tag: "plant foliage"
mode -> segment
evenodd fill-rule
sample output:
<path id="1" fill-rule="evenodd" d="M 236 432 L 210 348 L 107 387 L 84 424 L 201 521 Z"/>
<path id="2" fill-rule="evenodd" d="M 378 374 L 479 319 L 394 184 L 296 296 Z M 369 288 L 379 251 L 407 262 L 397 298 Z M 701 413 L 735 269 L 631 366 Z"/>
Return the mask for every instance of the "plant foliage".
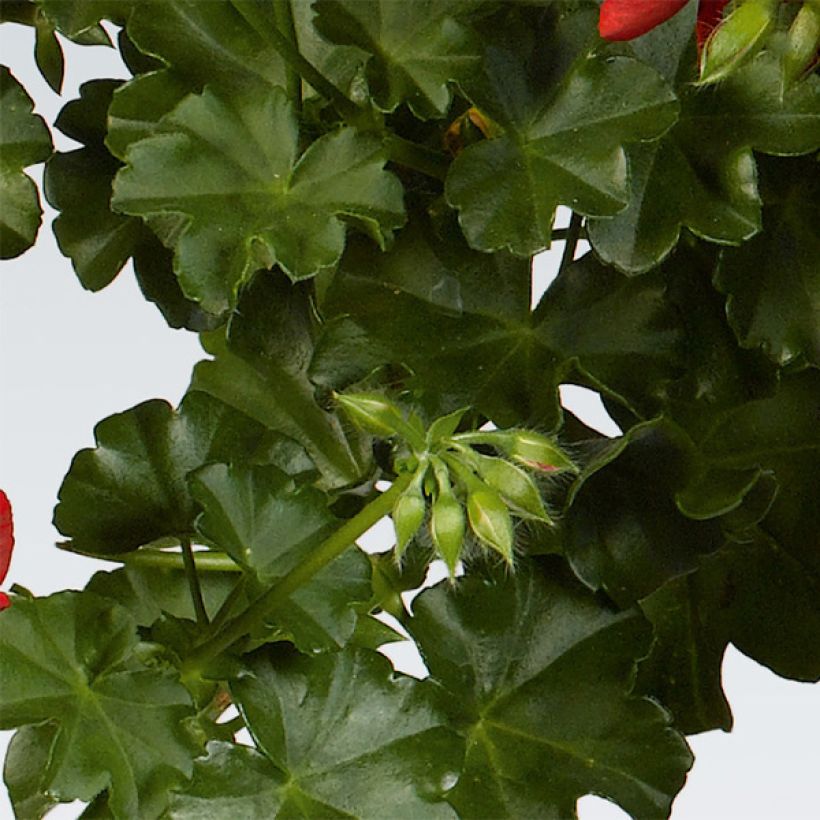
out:
<path id="1" fill-rule="evenodd" d="M 813 62 L 820 38 L 816 0 L 671 3 L 660 15 L 636 0 L 444 0 L 401 3 L 390 0 L 3 0 L 0 21 L 31 26 L 39 68 L 55 90 L 64 76 L 60 38 L 118 48 L 131 78 L 91 80 L 52 123 L 80 147 L 53 153 L 50 131 L 9 69 L 0 67 L 0 254 L 16 257 L 33 245 L 41 219 L 40 193 L 25 169 L 45 161 L 44 196 L 59 212 L 53 229 L 83 288 L 104 289 L 131 261 L 141 289 L 171 325 L 199 333 L 205 353 L 178 408 L 155 398 L 103 420 L 64 478 L 54 518 L 67 550 L 122 562 L 121 569 L 96 574 L 85 590 L 37 598 L 18 587 L 0 595 L 0 729 L 15 729 L 4 777 L 17 817 L 40 817 L 58 802 L 84 800 L 88 817 L 142 818 L 331 817 L 574 818 L 579 797 L 600 794 L 638 818 L 667 816 L 693 762 L 684 735 L 732 725 L 719 668 L 728 643 L 781 675 L 806 682 L 820 680 L 820 518 L 816 497 L 820 450 L 820 78 Z M 558 386 L 569 381 L 599 391 L 623 433 L 606 438 L 561 408 Z M 375 650 L 399 635 L 372 617 L 386 611 L 400 619 L 430 671 L 423 681 L 395 672 Z M 554 241 L 566 245 L 559 272 L 536 306 L 530 303 L 532 257 Z M 386 515 L 395 521 L 394 555 L 365 557 L 354 542 Z M 0 580 L 8 573 L 13 543 L 10 505 L 1 491 Z M 433 559 L 443 558 L 450 577 L 405 605 Z M 573 212 L 568 228 L 555 228 L 558 205 Z"/>

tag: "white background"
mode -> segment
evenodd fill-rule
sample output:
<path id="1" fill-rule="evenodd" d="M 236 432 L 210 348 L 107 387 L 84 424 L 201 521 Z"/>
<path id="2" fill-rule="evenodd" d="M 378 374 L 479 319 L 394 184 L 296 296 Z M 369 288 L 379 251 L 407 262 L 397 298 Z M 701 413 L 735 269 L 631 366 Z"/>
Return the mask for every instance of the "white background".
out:
<path id="1" fill-rule="evenodd" d="M 130 270 L 125 270 L 111 286 L 96 295 L 82 290 L 67 260 L 60 256 L 48 223 L 54 215 L 49 210 L 36 247 L 20 258 L 0 264 L 0 485 L 13 501 L 17 544 L 6 588 L 16 581 L 41 596 L 65 588 L 81 588 L 94 571 L 104 565 L 54 549 L 59 536 L 50 523 L 58 487 L 75 451 L 93 445 L 92 428 L 99 420 L 149 398 L 162 397 L 176 404 L 187 385 L 192 364 L 202 356 L 195 335 L 167 328 L 158 311 L 141 297 Z M 732 735 L 714 732 L 689 739 L 698 760 L 672 813 L 674 820 L 819 820 L 820 806 L 820 689 L 782 680 L 730 648 L 724 666 L 724 683 L 736 720 Z M 115 51 L 100 47 L 82 48 L 66 42 L 67 74 L 62 101 L 50 90 L 34 68 L 32 31 L 13 24 L 0 26 L 2 58 L 36 101 L 36 109 L 51 124 L 63 103 L 76 96 L 79 84 L 90 77 L 127 77 Z M 593 425 L 610 434 L 616 430 L 591 395 L 577 387 L 562 391 L 566 401 Z M 583 820 L 626 817 L 621 810 L 598 798 L 585 797 L 578 806 Z M 541 292 L 560 255 L 560 245 L 537 262 L 535 291 Z M 57 807 L 49 817 L 75 818 L 80 810 L 74 805 Z M 13 817 L 4 789 L 0 787 L 0 820 Z M 69 150 L 73 143 L 55 132 L 58 149 Z M 10 732 L 0 733 L 1 756 Z M 31 172 L 40 181 L 41 167 Z"/>

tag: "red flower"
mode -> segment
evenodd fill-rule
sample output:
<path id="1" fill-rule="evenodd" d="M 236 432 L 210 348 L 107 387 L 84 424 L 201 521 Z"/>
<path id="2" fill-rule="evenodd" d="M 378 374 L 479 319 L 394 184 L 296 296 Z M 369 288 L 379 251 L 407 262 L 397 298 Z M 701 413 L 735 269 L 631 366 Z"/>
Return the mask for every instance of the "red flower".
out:
<path id="1" fill-rule="evenodd" d="M 12 512 L 10 503 L 5 493 L 0 489 L 0 584 L 5 580 L 10 563 L 14 544 Z M 11 602 L 5 593 L 0 592 L 0 610 L 7 608 Z"/>
<path id="2" fill-rule="evenodd" d="M 644 34 L 672 17 L 686 5 L 689 0 L 604 0 L 600 10 L 599 25 L 599 32 L 604 39 L 612 41 L 630 40 Z M 708 36 L 721 19 L 723 9 L 729 0 L 699 0 L 697 25 L 696 29 L 699 48 L 703 46 Z"/>

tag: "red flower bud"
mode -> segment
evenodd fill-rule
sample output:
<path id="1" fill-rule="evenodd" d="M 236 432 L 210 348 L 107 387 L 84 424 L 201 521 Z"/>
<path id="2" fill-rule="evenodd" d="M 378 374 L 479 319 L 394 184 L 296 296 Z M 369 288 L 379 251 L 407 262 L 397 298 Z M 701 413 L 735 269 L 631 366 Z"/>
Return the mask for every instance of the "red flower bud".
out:
<path id="1" fill-rule="evenodd" d="M 4 491 L 0 490 L 0 584 L 4 581 L 8 572 L 14 543 L 12 514 L 11 505 Z M 6 594 L 0 592 L 0 611 L 10 606 L 10 600 Z"/>

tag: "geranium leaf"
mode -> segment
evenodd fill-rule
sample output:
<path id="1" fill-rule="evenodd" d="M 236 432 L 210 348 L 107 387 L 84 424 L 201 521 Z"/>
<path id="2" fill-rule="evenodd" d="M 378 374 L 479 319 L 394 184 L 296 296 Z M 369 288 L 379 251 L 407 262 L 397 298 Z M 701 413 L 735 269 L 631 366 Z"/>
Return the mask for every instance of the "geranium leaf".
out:
<path id="1" fill-rule="evenodd" d="M 781 155 L 809 153 L 820 145 L 820 78 L 813 76 L 781 95 L 779 69 L 775 59 L 762 55 L 722 83 L 705 89 L 693 87 L 685 76 L 680 87 L 681 110 L 678 124 L 656 144 L 630 146 L 630 205 L 619 214 L 605 219 L 591 219 L 587 229 L 596 253 L 628 274 L 639 274 L 651 269 L 673 249 L 684 226 L 703 238 L 724 244 L 739 244 L 761 230 L 761 219 L 755 160 L 752 150 Z"/>
<path id="2" fill-rule="evenodd" d="M 454 814 L 441 797 L 458 776 L 462 753 L 461 745 L 434 704 L 430 685 L 395 673 L 383 657 L 366 649 L 351 649 L 310 658 L 279 651 L 257 657 L 246 673 L 230 686 L 259 750 L 288 778 L 288 788 L 280 794 L 282 815 L 372 818 L 378 820 L 385 816 L 384 783 L 392 784 L 388 813 L 396 817 L 450 818 Z"/>
<path id="3" fill-rule="evenodd" d="M 56 724 L 45 722 L 24 726 L 16 732 L 9 743 L 3 770 L 3 777 L 15 815 L 20 818 L 44 816 L 59 801 L 56 797 L 47 793 L 47 775 L 55 739 L 59 729 Z"/>
<path id="4" fill-rule="evenodd" d="M 114 80 L 96 80 L 82 85 L 79 99 L 69 102 L 63 109 L 55 124 L 64 133 L 85 146 L 72 152 L 54 154 L 47 164 L 44 181 L 45 193 L 50 204 L 62 213 L 55 219 L 53 227 L 61 251 L 71 259 L 80 282 L 89 290 L 100 290 L 112 281 L 132 254 L 145 229 L 138 219 L 113 213 L 110 208 L 112 179 L 122 164 L 109 153 L 104 144 L 107 111 L 114 92 L 120 83 Z"/>
<path id="5" fill-rule="evenodd" d="M 253 96 L 224 97 L 210 90 L 186 98 L 162 122 L 162 132 L 130 146 L 126 166 L 115 179 L 113 205 L 119 211 L 144 217 L 166 244 L 176 247 L 175 267 L 184 292 L 210 313 L 220 313 L 235 302 L 237 288 L 258 268 L 279 264 L 294 280 L 309 277 L 336 264 L 344 248 L 346 231 L 343 218 L 358 219 L 381 245 L 404 220 L 401 184 L 382 168 L 386 159 L 380 140 L 346 128 L 319 138 L 299 157 L 297 125 L 292 106 L 281 89 L 272 88 Z"/>
<path id="6" fill-rule="evenodd" d="M 466 577 L 453 592 L 441 586 L 423 593 L 414 603 L 415 617 L 408 623 L 435 682 L 442 690 L 445 707 L 460 728 L 466 747 L 464 771 L 447 798 L 463 817 L 573 817 L 577 799 L 590 792 L 609 798 L 637 817 L 665 817 L 693 759 L 680 735 L 669 728 L 667 713 L 654 702 L 630 695 L 636 661 L 647 652 L 652 633 L 639 614 L 609 611 L 565 571 L 559 559 L 543 565 L 520 565 L 513 577 Z"/>
<path id="7" fill-rule="evenodd" d="M 70 548 L 79 552 L 101 555 L 128 552 L 163 536 L 183 537 L 193 532 L 194 504 L 188 492 L 186 478 L 189 472 L 209 462 L 251 455 L 263 441 L 264 430 L 258 425 L 212 397 L 201 393 L 189 393 L 175 412 L 165 401 L 153 400 L 106 419 L 95 428 L 96 448 L 79 451 L 60 489 L 54 518 L 57 528 L 71 539 Z"/>
<path id="8" fill-rule="evenodd" d="M 763 165 L 762 185 L 766 194 L 763 217 L 767 230 L 739 248 L 725 251 L 721 256 L 715 275 L 715 285 L 728 296 L 726 310 L 742 346 L 759 346 L 780 366 L 801 358 L 820 367 L 820 321 L 817 316 L 820 303 L 820 210 L 820 164 L 813 158 L 789 161 L 771 161 Z"/>
<path id="9" fill-rule="evenodd" d="M 144 667 L 134 656 L 137 639 L 134 622 L 124 609 L 88 593 L 63 592 L 44 599 L 30 600 L 20 597 L 0 617 L 0 727 L 5 729 L 49 720 L 59 725 L 43 779 L 47 791 L 61 800 L 79 799 L 88 801 L 104 789 L 110 789 L 110 805 L 116 816 L 153 816 L 163 809 L 168 788 L 191 776 L 193 749 L 180 724 L 193 714 L 187 692 L 169 672 Z"/>
<path id="10" fill-rule="evenodd" d="M 445 184 L 448 201 L 460 211 L 460 222 L 472 247 L 489 252 L 505 248 L 520 256 L 529 256 L 549 245 L 555 208 L 561 203 L 584 215 L 611 215 L 623 209 L 628 201 L 628 172 L 624 144 L 656 138 L 674 123 L 677 113 L 676 97 L 653 68 L 625 57 L 610 58 L 581 56 L 566 66 L 563 78 L 555 78 L 556 85 L 544 84 L 542 63 L 534 57 L 527 63 L 512 48 L 490 47 L 486 53 L 482 74 L 464 87 L 476 107 L 489 112 L 504 129 L 503 135 L 467 147 L 453 162 Z M 553 31 L 544 31 L 536 48 L 549 50 L 550 41 L 573 16 L 571 11 L 568 18 L 560 18 Z"/>
<path id="11" fill-rule="evenodd" d="M 33 113 L 33 102 L 7 68 L 0 65 L 0 213 L 0 258 L 6 259 L 19 256 L 33 244 L 40 225 L 42 212 L 36 186 L 29 176 L 22 172 L 25 167 L 43 161 L 49 157 L 52 147 L 50 134 L 43 120 Z"/>
<path id="12" fill-rule="evenodd" d="M 207 392 L 271 429 L 301 443 L 329 486 L 342 486 L 355 483 L 366 473 L 369 455 L 354 436 L 346 436 L 338 419 L 319 406 L 306 373 L 313 347 L 310 324 L 308 295 L 303 285 L 294 285 L 280 272 L 258 274 L 246 289 L 229 326 L 227 339 L 223 336 L 209 338 L 208 349 L 215 359 L 201 362 L 194 368 L 191 389 Z"/>
<path id="13" fill-rule="evenodd" d="M 122 23 L 133 5 L 132 0 L 36 0 L 37 4 L 54 24 L 59 31 L 71 39 L 80 42 L 90 37 L 93 44 L 110 44 L 106 34 L 99 24 L 102 19 L 111 19 Z"/>
<path id="14" fill-rule="evenodd" d="M 204 511 L 197 521 L 197 528 L 208 540 L 229 554 L 264 586 L 268 586 L 304 561 L 317 546 L 341 523 L 328 511 L 328 495 L 310 486 L 297 486 L 291 477 L 272 466 L 238 467 L 216 464 L 204 468 L 190 477 L 192 494 Z M 274 613 L 270 620 L 304 652 L 340 648 L 349 639 L 356 625 L 357 616 L 351 605 L 366 602 L 371 596 L 370 574 L 367 560 L 360 551 L 352 549 L 322 570 L 289 598 L 287 604 Z"/>
<path id="15" fill-rule="evenodd" d="M 442 3 L 426 0 L 406 6 L 387 0 L 365 3 L 354 0 L 320 0 L 314 4 L 317 14 L 314 25 L 331 42 L 357 46 L 370 55 L 366 68 L 366 75 L 372 96 L 381 110 L 390 112 L 406 101 L 415 115 L 423 119 L 443 116 L 449 107 L 451 94 L 448 83 L 466 78 L 479 67 L 480 49 L 474 33 L 458 19 L 459 13 L 469 9 L 469 3 Z"/>

